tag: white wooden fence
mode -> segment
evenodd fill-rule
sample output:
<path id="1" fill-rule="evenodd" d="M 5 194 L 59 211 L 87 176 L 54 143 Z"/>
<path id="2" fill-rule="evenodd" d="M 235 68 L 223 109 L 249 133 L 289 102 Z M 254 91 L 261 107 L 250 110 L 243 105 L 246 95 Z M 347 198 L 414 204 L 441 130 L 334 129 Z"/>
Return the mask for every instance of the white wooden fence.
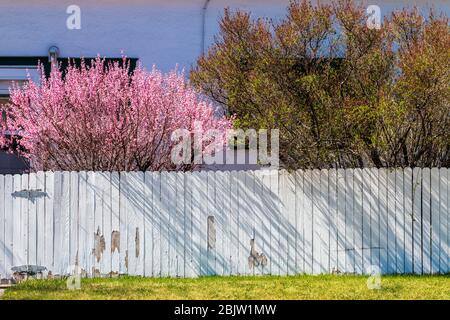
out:
<path id="1" fill-rule="evenodd" d="M 183 173 L 51 172 L 0 176 L 0 278 L 11 277 L 11 267 L 23 265 L 44 265 L 52 275 L 67 275 L 78 265 L 87 276 L 125 274 L 164 277 L 168 276 L 191 277 L 203 275 L 314 274 L 335 272 L 366 273 L 371 265 L 379 266 L 383 273 L 445 273 L 450 271 L 449 237 L 450 169 L 378 169 L 283 171 L 247 171 Z"/>

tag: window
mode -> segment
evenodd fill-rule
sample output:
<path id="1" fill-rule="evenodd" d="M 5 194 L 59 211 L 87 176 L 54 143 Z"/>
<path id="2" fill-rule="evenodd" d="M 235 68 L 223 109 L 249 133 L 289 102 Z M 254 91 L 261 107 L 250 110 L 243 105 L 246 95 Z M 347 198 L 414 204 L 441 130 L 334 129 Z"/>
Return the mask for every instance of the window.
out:
<path id="1" fill-rule="evenodd" d="M 8 97 L 4 97 L 0 96 L 0 110 L 2 110 L 3 105 L 5 105 L 8 101 Z M 6 115 L 3 111 L 1 117 L 2 122 L 3 121 L 7 120 L 6 119 Z M 1 126 L 1 122 L 0 120 L 0 124 Z"/>
<path id="2" fill-rule="evenodd" d="M 39 80 L 38 65 L 42 63 L 44 75 L 48 77 L 50 74 L 51 66 L 46 55 L 39 57 L 0 57 L 0 106 L 8 102 L 9 96 L 9 89 L 14 81 L 19 86 L 27 81 L 29 76 L 37 84 Z M 7 154 L 4 150 L 0 150 L 0 174 L 12 174 L 26 172 L 29 166 L 27 161 L 14 154 Z M 58 61 L 63 72 L 68 64 L 68 58 L 59 58 Z M 137 58 L 127 58 L 130 65 L 130 73 L 135 69 L 137 62 Z M 81 64 L 80 58 L 70 60 L 77 66 Z M 107 58 L 106 61 L 117 61 L 121 62 L 122 58 Z M 0 121 L 0 134 L 14 134 L 2 130 Z M 85 58 L 87 64 L 91 63 L 92 58 Z M 0 120 L 5 118 L 7 114 L 2 114 Z"/>
<path id="3" fill-rule="evenodd" d="M 37 66 L 12 66 L 2 65 L 0 68 L 0 96 L 4 97 L 9 95 L 9 89 L 13 82 L 15 82 L 20 85 L 27 81 L 28 76 L 34 81 L 38 81 L 39 79 L 38 75 Z"/>
<path id="4" fill-rule="evenodd" d="M 10 87 L 15 83 L 20 86 L 22 84 L 30 78 L 34 81 L 39 81 L 38 73 L 36 65 L 26 66 L 28 65 L 0 65 L 0 108 L 8 102 L 9 92 Z M 1 115 L 1 120 L 5 120 L 6 116 L 3 111 Z"/>

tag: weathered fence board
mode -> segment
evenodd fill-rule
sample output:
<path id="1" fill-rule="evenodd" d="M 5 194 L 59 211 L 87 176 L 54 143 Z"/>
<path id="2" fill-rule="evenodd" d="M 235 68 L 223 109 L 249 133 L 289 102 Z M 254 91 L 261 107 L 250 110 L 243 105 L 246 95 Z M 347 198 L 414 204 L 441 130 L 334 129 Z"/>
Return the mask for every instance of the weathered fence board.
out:
<path id="1" fill-rule="evenodd" d="M 5 248 L 5 266 L 3 275 L 7 275 L 10 274 L 13 263 L 13 241 L 14 243 L 13 234 L 13 222 L 14 224 L 13 215 L 12 199 L 13 187 L 13 177 L 10 175 L 6 175 L 4 179 L 5 180 L 4 195 L 5 202 L 4 203 L 4 214 L 5 218 L 4 221 L 5 225 L 3 226 L 4 234 L 4 242 L 3 244 Z"/>
<path id="2" fill-rule="evenodd" d="M 337 216 L 336 220 L 337 238 L 337 251 L 338 255 L 337 260 L 337 266 L 336 270 L 345 270 L 346 266 L 347 250 L 346 237 L 345 214 L 346 216 L 345 207 L 345 198 L 347 193 L 345 179 L 345 170 L 341 169 L 338 169 L 337 174 Z M 305 195 L 309 202 L 310 197 L 307 193 Z M 310 228 L 314 227 L 311 224 Z M 310 256 L 305 258 L 310 259 Z M 308 269 L 306 273 L 309 273 Z M 305 213 L 308 214 L 308 212 Z"/>
<path id="3" fill-rule="evenodd" d="M 28 239 L 27 245 L 28 253 L 27 264 L 33 265 L 37 264 L 37 211 L 36 203 L 37 199 L 35 198 L 28 202 L 28 227 L 26 231 L 28 234 Z M 29 176 L 28 189 L 32 190 L 36 190 L 37 185 L 36 178 L 36 173 L 31 173 Z"/>
<path id="4" fill-rule="evenodd" d="M 272 200 L 270 188 L 270 172 L 259 171 L 258 174 L 260 178 L 259 182 L 260 186 L 259 196 L 256 202 L 261 208 L 261 222 L 262 226 L 260 239 L 258 240 L 257 244 L 262 242 L 263 245 L 261 249 L 263 254 L 266 256 L 271 256 L 272 248 L 272 240 L 270 236 L 271 228 L 271 223 L 270 214 L 272 211 Z M 271 261 L 268 261 L 267 265 L 261 265 L 261 269 L 263 274 L 271 274 Z M 232 207 L 234 202 L 231 202 Z M 237 174 L 236 172 L 231 174 Z"/>
<path id="5" fill-rule="evenodd" d="M 403 170 L 396 170 L 395 173 L 396 176 L 395 179 L 395 228 L 394 237 L 396 241 L 395 246 L 396 266 L 395 273 L 404 273 L 404 228 L 405 224 L 404 213 L 404 202 L 403 175 Z"/>
<path id="6" fill-rule="evenodd" d="M 422 229 L 422 272 L 427 274 L 431 273 L 431 208 L 431 170 L 428 168 L 424 168 L 422 171 Z"/>
<path id="7" fill-rule="evenodd" d="M 413 237 L 412 232 L 413 226 L 413 213 L 412 178 L 413 180 L 411 167 L 404 170 L 404 195 L 405 203 L 404 201 L 405 209 L 405 268 L 404 272 L 409 274 L 413 272 L 413 258 L 412 253 Z"/>
<path id="8" fill-rule="evenodd" d="M 185 254 L 185 277 L 191 277 L 195 276 L 194 264 L 193 247 L 193 230 L 192 207 L 192 176 L 190 172 L 184 173 L 185 187 L 185 199 L 184 224 L 184 228 Z M 231 262 L 229 262 L 229 266 L 231 269 Z M 155 244 L 153 242 L 153 247 Z"/>
<path id="9" fill-rule="evenodd" d="M 69 254 L 70 268 L 74 270 L 74 266 L 78 264 L 78 248 L 79 226 L 79 193 L 79 176 L 77 172 L 70 172 L 70 202 L 69 208 L 70 214 L 69 221 L 70 225 L 69 236 Z"/>
<path id="10" fill-rule="evenodd" d="M 25 247 L 24 234 L 24 229 L 27 225 L 26 221 L 23 220 L 24 213 L 21 204 L 21 199 L 19 195 L 22 189 L 22 177 L 19 175 L 13 175 L 13 193 L 12 205 L 13 219 L 12 223 L 13 237 L 13 265 L 21 265 L 26 264 Z M 25 176 L 24 181 L 28 178 L 29 177 Z"/>
<path id="11" fill-rule="evenodd" d="M 412 193 L 413 199 L 413 260 L 413 273 L 418 274 L 422 274 L 422 217 L 421 213 L 422 193 L 422 172 L 420 168 L 413 168 L 413 189 Z"/>
<path id="12" fill-rule="evenodd" d="M 431 171 L 431 181 L 430 204 L 431 208 L 430 213 L 430 228 L 431 246 L 430 250 L 431 260 L 431 273 L 439 273 L 439 252 L 440 248 L 439 247 L 440 237 L 439 233 L 440 219 L 440 183 L 439 168 L 433 168 Z"/>
<path id="13" fill-rule="evenodd" d="M 42 172 L 20 175 L 0 175 L 0 278 L 12 277 L 12 267 L 29 264 L 45 266 L 50 275 L 68 275 L 76 270 L 87 276 L 126 274 L 159 277 L 193 277 L 207 275 L 281 275 L 303 273 L 316 274 L 333 272 L 362 274 L 372 271 L 377 267 L 384 273 L 445 273 L 450 271 L 449 247 L 450 170 L 441 168 L 407 169 L 363 169 L 301 170 L 294 172 L 270 170 L 219 172 L 110 172 Z"/>
<path id="14" fill-rule="evenodd" d="M 379 170 L 371 168 L 373 169 L 369 169 L 369 174 L 370 178 L 369 183 L 371 187 L 370 190 L 370 205 L 371 211 L 370 218 L 370 246 L 371 266 L 380 266 L 380 214 L 379 191 Z"/>
<path id="15" fill-rule="evenodd" d="M 36 174 L 36 183 L 37 197 L 33 200 L 36 201 L 36 224 L 37 240 L 36 246 L 36 265 L 45 265 L 45 235 L 46 231 L 45 216 L 45 198 L 44 194 L 45 190 L 45 173 L 41 171 Z M 37 254 L 38 252 L 41 254 Z"/>
<path id="16" fill-rule="evenodd" d="M 62 235 L 60 239 L 61 242 L 58 250 L 62 253 L 57 255 L 61 257 L 59 261 L 58 270 L 57 268 L 59 274 L 67 273 L 70 267 L 74 262 L 70 262 L 70 225 L 71 221 L 70 212 L 70 172 L 62 172 L 61 174 L 62 178 L 60 210 L 61 215 L 60 224 Z"/>
<path id="17" fill-rule="evenodd" d="M 363 206 L 362 219 L 362 239 L 363 241 L 361 246 L 363 258 L 362 269 L 364 272 L 368 272 L 371 265 L 371 254 L 372 250 L 371 243 L 372 213 L 372 197 L 371 174 L 369 170 L 364 170 L 362 178 L 362 202 Z M 351 246 L 348 252 L 351 252 Z M 353 224 L 350 220 L 348 223 Z"/>
<path id="18" fill-rule="evenodd" d="M 387 200 L 388 192 L 388 175 L 386 169 L 380 169 L 378 179 L 379 185 L 378 192 L 379 210 L 380 246 L 380 272 L 387 273 L 388 269 L 387 267 L 388 259 L 388 224 L 388 204 Z"/>
<path id="19" fill-rule="evenodd" d="M 1 232 L 0 239 L 0 274 L 6 274 L 6 242 L 5 231 L 4 229 L 6 225 L 5 206 L 3 205 L 4 206 L 0 206 L 0 234 Z M 0 203 L 5 203 L 5 176 L 0 176 Z"/>
<path id="20" fill-rule="evenodd" d="M 450 217 L 447 213 L 450 209 L 449 205 L 450 203 L 450 184 L 449 182 L 450 174 L 448 169 L 441 169 L 440 175 L 442 188 L 441 197 L 440 216 L 441 214 L 440 231 L 440 273 L 444 272 L 450 268 L 450 237 L 448 233 L 450 232 Z"/>
<path id="21" fill-rule="evenodd" d="M 111 249 L 111 274 L 118 274 L 120 266 L 120 197 L 120 188 L 119 181 L 120 177 L 118 172 L 112 172 L 111 175 L 111 241 L 110 245 Z M 150 240 L 149 243 L 145 246 L 147 261 L 150 265 L 150 273 L 146 276 L 152 276 L 151 267 L 152 259 L 151 252 L 152 246 Z M 149 218 L 148 205 L 144 213 L 144 218 L 146 222 L 145 227 L 147 231 L 148 225 L 148 216 Z M 146 204 L 151 204 L 151 195 L 148 197 L 148 186 L 146 183 L 146 187 L 144 195 L 145 198 L 150 200 L 146 201 Z M 151 238 L 152 235 L 150 230 L 147 235 Z M 150 255 L 147 255 L 148 250 L 150 250 Z M 147 179 L 147 172 L 146 177 Z"/>
<path id="22" fill-rule="evenodd" d="M 392 170 L 388 170 L 387 175 L 388 182 L 387 183 L 387 265 L 386 267 L 387 273 L 396 273 L 396 245 L 397 241 L 395 231 L 396 233 L 396 221 L 395 217 L 396 209 L 396 172 Z"/>
<path id="23" fill-rule="evenodd" d="M 354 220 L 355 212 L 353 207 L 355 198 L 354 177 L 353 170 L 346 169 L 345 172 L 345 212 L 345 219 L 344 223 L 345 227 L 345 243 L 346 259 L 345 270 L 351 273 L 355 273 L 355 248 L 359 245 L 355 243 L 354 230 Z"/>
<path id="24" fill-rule="evenodd" d="M 330 247 L 329 266 L 329 270 L 336 270 L 337 266 L 338 253 L 337 252 L 337 236 L 338 234 L 336 222 L 337 216 L 337 187 L 336 182 L 337 176 L 337 172 L 334 168 L 329 171 L 329 207 L 328 211 L 329 233 Z M 303 236 L 303 230 L 301 225 L 298 229 L 299 237 L 302 238 Z M 304 261 L 304 257 L 303 250 L 300 250 L 301 256 L 301 260 Z M 302 243 L 299 244 L 299 246 L 302 247 Z"/>
<path id="25" fill-rule="evenodd" d="M 309 274 L 313 274 L 313 211 L 312 188 L 312 184 L 314 183 L 312 180 L 312 171 L 307 170 L 309 171 L 305 171 L 304 180 L 303 196 L 304 204 L 303 212 L 304 216 L 304 229 L 303 227 L 304 235 L 305 265 L 305 273 Z M 277 249 L 272 246 L 273 250 Z M 271 262 L 273 259 L 270 259 Z"/>

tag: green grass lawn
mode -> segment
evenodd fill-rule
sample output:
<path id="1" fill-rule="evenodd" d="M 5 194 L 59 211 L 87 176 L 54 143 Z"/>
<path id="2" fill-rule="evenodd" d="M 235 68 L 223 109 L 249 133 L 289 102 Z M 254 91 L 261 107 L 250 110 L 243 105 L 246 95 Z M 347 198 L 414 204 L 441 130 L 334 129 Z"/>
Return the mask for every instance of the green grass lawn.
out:
<path id="1" fill-rule="evenodd" d="M 285 277 L 266 276 L 262 277 L 205 277 L 194 279 L 183 279 L 169 278 L 157 279 L 134 277 L 126 277 L 102 279 L 82 279 L 80 290 L 68 290 L 64 280 L 30 280 L 6 290 L 2 299 L 245 299 L 272 299 L 277 300 L 300 299 L 450 299 L 450 275 L 432 276 L 383 276 L 381 290 L 369 290 L 367 286 L 367 276 L 334 275 L 312 276 L 300 275 Z"/>

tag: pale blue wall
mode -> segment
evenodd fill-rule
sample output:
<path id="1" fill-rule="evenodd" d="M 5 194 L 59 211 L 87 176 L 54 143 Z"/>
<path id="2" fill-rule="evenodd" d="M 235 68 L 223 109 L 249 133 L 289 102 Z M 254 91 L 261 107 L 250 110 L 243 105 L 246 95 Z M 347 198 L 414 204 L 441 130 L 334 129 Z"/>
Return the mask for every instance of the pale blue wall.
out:
<path id="1" fill-rule="evenodd" d="M 134 0 L 122 1 L 114 0 L 93 2 L 86 0 L 69 1 L 53 0 L 29 1 L 19 0 L 0 0 L 0 33 L 2 37 L 2 44 L 0 48 L 0 56 L 46 56 L 48 47 L 56 44 L 61 50 L 61 56 L 93 56 L 99 54 L 118 57 L 123 49 L 128 56 L 138 57 L 148 68 L 154 63 L 164 70 L 169 70 L 177 64 L 188 67 L 194 63 L 201 51 L 202 35 L 202 8 L 205 0 Z M 285 14 L 289 0 L 211 0 L 206 13 L 205 44 L 210 44 L 218 30 L 218 22 L 225 6 L 251 11 L 255 16 L 262 16 L 278 19 Z M 379 1 L 368 1 L 369 4 L 379 4 L 384 15 L 396 8 L 416 4 L 422 8 L 431 4 L 440 10 L 450 13 L 450 0 L 420 1 L 390 0 Z M 82 29 L 69 31 L 66 27 L 66 7 L 74 3 L 80 5 L 82 12 Z"/>

